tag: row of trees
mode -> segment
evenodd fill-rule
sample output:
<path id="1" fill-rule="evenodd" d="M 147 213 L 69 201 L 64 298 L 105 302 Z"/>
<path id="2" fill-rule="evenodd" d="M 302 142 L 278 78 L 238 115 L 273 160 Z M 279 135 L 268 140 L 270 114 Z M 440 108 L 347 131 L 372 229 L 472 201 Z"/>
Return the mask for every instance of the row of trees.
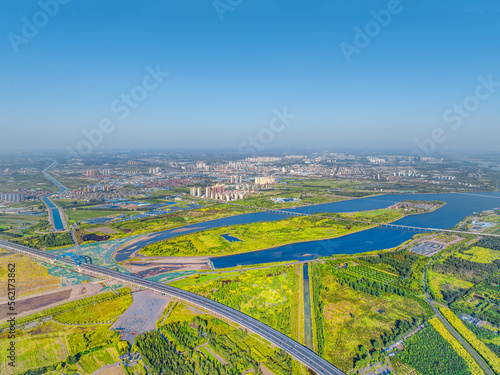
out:
<path id="1" fill-rule="evenodd" d="M 49 247 L 58 247 L 70 245 L 72 244 L 71 234 L 68 231 L 63 233 L 58 233 L 40 234 L 28 237 L 23 237 L 12 241 L 19 244 L 39 249 Z"/>
<path id="2" fill-rule="evenodd" d="M 405 343 L 405 350 L 398 354 L 398 358 L 404 363 L 410 366 L 422 374 L 433 375 L 470 375 L 469 369 L 465 360 L 456 353 L 451 346 L 432 326 L 428 326 L 417 334 L 409 338 Z"/>
<path id="3" fill-rule="evenodd" d="M 323 356 L 325 349 L 324 324 L 324 314 L 323 316 L 324 301 L 321 300 L 321 294 L 324 288 L 322 282 L 321 273 L 316 263 L 311 263 L 309 267 L 310 272 L 310 276 L 312 300 L 313 307 L 314 313 L 314 318 L 316 329 L 317 351 L 318 355 Z"/>
<path id="4" fill-rule="evenodd" d="M 477 246 L 488 248 L 495 250 L 500 250 L 500 238 L 488 236 L 484 237 L 475 244 Z"/>
<path id="5" fill-rule="evenodd" d="M 452 274 L 460 278 L 474 283 L 478 283 L 484 280 L 490 276 L 500 271 L 500 260 L 496 259 L 491 263 L 477 263 L 458 257 L 448 257 L 442 263 L 438 262 L 434 264 L 433 269 L 436 272 L 447 274 Z"/>
<path id="6" fill-rule="evenodd" d="M 380 297 L 383 293 L 396 294 L 400 296 L 406 296 L 407 292 L 406 290 L 395 286 L 390 284 L 385 284 L 366 278 L 359 278 L 342 272 L 338 272 L 333 274 L 337 282 L 343 286 L 347 286 L 355 290 L 364 292 L 369 294 L 373 296 Z"/>
<path id="7" fill-rule="evenodd" d="M 411 275 L 414 264 L 419 260 L 420 257 L 405 250 L 395 252 L 390 252 L 382 253 L 377 256 L 363 258 L 363 261 L 367 262 L 371 264 L 385 264 L 390 266 L 399 273 L 400 277 L 406 278 Z"/>

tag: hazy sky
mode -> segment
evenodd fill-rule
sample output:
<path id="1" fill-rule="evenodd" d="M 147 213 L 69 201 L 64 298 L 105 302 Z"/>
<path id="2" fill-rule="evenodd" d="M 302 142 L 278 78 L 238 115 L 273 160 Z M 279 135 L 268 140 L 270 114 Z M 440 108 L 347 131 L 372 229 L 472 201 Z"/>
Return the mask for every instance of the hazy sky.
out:
<path id="1" fill-rule="evenodd" d="M 459 148 L 496 149 L 500 138 L 500 4 L 497 0 L 467 1 L 458 0 L 440 1 L 235 0 L 199 1 L 175 0 L 151 1 L 53 0 L 29 1 L 0 0 L 0 72 L 1 148 L 77 148 L 85 140 L 84 129 L 94 135 L 93 151 L 115 147 L 222 147 L 235 149 L 254 135 L 264 147 L 340 147 L 388 146 L 410 149 L 427 138 L 435 137 L 434 144 L 437 148 Z M 275 115 L 285 108 L 289 114 L 284 123 Z"/>

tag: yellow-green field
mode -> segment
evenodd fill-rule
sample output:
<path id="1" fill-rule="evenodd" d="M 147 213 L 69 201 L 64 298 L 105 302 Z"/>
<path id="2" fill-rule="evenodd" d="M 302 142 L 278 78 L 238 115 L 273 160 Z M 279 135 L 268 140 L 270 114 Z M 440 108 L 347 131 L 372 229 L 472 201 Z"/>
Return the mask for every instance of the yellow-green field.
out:
<path id="1" fill-rule="evenodd" d="M 141 250 L 141 254 L 152 256 L 184 256 L 218 255 L 244 252 L 269 248 L 292 243 L 338 237 L 346 234 L 365 229 L 371 228 L 371 226 L 362 224 L 314 217 L 297 217 L 273 222 L 262 222 L 218 228 L 178 237 L 146 246 Z M 220 236 L 227 233 L 241 240 L 237 242 L 229 242 Z"/>
<path id="2" fill-rule="evenodd" d="M 208 297 L 245 313 L 277 329 L 295 339 L 299 340 L 298 318 L 299 314 L 299 286 L 300 278 L 298 272 L 298 265 L 267 268 L 250 271 L 203 275 L 193 275 L 185 279 L 174 282 L 170 285 L 190 291 Z"/>
<path id="3" fill-rule="evenodd" d="M 54 320 L 64 323 L 73 324 L 105 323 L 122 314 L 132 303 L 132 298 L 131 294 L 126 294 L 122 296 L 108 301 L 105 301 L 92 305 L 80 307 L 74 310 L 59 314 L 53 317 Z"/>
<path id="4" fill-rule="evenodd" d="M 348 213 L 341 213 L 340 216 L 352 219 L 359 220 L 363 220 L 380 223 L 385 223 L 395 221 L 405 216 L 405 215 L 401 210 L 397 210 L 386 208 L 380 209 L 360 212 Z"/>
<path id="5" fill-rule="evenodd" d="M 54 290 L 60 287 L 61 285 L 59 278 L 50 275 L 46 266 L 32 259 L 18 255 L 11 255 L 0 257 L 0 298 L 7 298 L 7 286 L 8 264 L 14 263 L 16 267 L 16 293 L 17 297 L 25 296 Z"/>
<path id="6" fill-rule="evenodd" d="M 377 297 L 342 286 L 336 282 L 329 275 L 323 279 L 323 285 L 329 289 L 321 294 L 321 300 L 325 302 L 324 315 L 325 358 L 345 371 L 350 370 L 353 365 L 353 360 L 358 352 L 359 344 L 370 350 L 373 348 L 372 341 L 380 338 L 381 334 L 391 331 L 398 319 L 409 320 L 413 317 L 420 317 L 425 315 L 425 311 L 418 302 L 413 299 L 394 295 Z"/>
<path id="7" fill-rule="evenodd" d="M 92 348 L 98 346 L 104 346 L 117 341 L 118 337 L 117 333 L 109 331 L 110 325 L 90 326 L 80 327 L 63 325 L 53 322 L 48 322 L 39 326 L 26 330 L 18 330 L 16 334 L 16 369 L 15 373 L 23 373 L 27 370 L 51 365 L 65 360 L 69 356 Z M 9 346 L 10 340 L 7 335 L 7 330 L 0 334 L 0 349 L 2 353 L 6 353 Z M 97 352 L 96 359 L 92 360 L 90 355 L 84 361 L 90 365 L 92 361 L 102 364 L 108 364 L 116 362 L 115 358 L 110 362 L 105 363 L 104 358 L 108 358 L 105 354 L 102 355 Z M 0 362 L 0 374 L 13 374 L 12 369 L 8 367 L 5 357 Z"/>
<path id="8" fill-rule="evenodd" d="M 433 295 L 436 299 L 443 299 L 443 296 L 441 292 L 445 287 L 451 290 L 464 289 L 468 289 L 473 288 L 474 284 L 465 280 L 456 277 L 452 274 L 444 274 L 428 270 L 428 284 L 431 291 Z"/>
<path id="9" fill-rule="evenodd" d="M 462 254 L 463 253 L 458 253 L 454 256 L 460 257 L 469 261 L 479 263 L 492 263 L 495 259 L 499 259 L 500 255 L 500 251 L 485 248 L 476 246 L 475 246 L 470 249 L 466 251 Z"/>

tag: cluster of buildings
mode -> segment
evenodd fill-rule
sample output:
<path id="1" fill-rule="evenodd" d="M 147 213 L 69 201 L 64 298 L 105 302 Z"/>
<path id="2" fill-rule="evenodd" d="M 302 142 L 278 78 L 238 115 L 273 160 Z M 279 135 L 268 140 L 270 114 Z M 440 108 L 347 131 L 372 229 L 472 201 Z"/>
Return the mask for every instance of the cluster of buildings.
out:
<path id="1" fill-rule="evenodd" d="M 7 193 L 1 193 L 0 196 L 0 201 L 6 202 L 8 203 L 21 202 L 25 201 L 26 198 L 24 193 L 20 192 L 9 192 Z"/>
<path id="2" fill-rule="evenodd" d="M 264 185 L 271 185 L 275 183 L 276 182 L 275 177 L 274 175 L 270 176 L 265 176 L 255 177 L 255 185 L 259 186 Z"/>
<path id="3" fill-rule="evenodd" d="M 104 186 L 99 186 L 87 187 L 73 190 L 72 193 L 75 195 L 82 195 L 88 193 L 93 193 L 101 191 L 104 192 L 109 192 L 113 190 L 112 186 L 106 185 Z"/>
<path id="4" fill-rule="evenodd" d="M 111 171 L 110 169 L 106 169 L 98 170 L 90 169 L 92 170 L 86 170 L 85 172 L 85 176 L 88 178 L 97 178 L 100 176 L 109 176 L 111 175 Z"/>
<path id="5" fill-rule="evenodd" d="M 204 191 L 202 191 L 202 187 L 190 187 L 190 195 L 193 196 L 208 199 L 227 201 L 238 200 L 243 199 L 245 195 L 245 191 L 236 191 L 226 190 L 224 184 L 217 184 L 213 186 L 208 186 L 204 188 Z"/>

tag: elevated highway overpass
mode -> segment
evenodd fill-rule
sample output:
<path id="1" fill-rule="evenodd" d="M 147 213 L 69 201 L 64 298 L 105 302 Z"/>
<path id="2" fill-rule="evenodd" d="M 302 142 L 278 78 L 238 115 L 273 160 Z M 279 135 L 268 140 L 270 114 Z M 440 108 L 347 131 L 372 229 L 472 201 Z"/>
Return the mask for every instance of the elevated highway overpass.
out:
<path id="1" fill-rule="evenodd" d="M 55 254 L 0 240 L 0 247 L 10 251 L 53 264 L 59 262 L 73 267 L 76 272 L 99 278 L 109 278 L 168 295 L 180 301 L 185 302 L 212 313 L 219 317 L 225 318 L 254 333 L 286 352 L 296 360 L 315 372 L 319 375 L 345 375 L 343 372 L 305 346 L 259 321 L 243 313 L 217 302 L 190 292 L 138 277 L 129 275 L 100 266 L 83 263 L 77 266 L 70 260 L 63 258 L 57 259 Z"/>

